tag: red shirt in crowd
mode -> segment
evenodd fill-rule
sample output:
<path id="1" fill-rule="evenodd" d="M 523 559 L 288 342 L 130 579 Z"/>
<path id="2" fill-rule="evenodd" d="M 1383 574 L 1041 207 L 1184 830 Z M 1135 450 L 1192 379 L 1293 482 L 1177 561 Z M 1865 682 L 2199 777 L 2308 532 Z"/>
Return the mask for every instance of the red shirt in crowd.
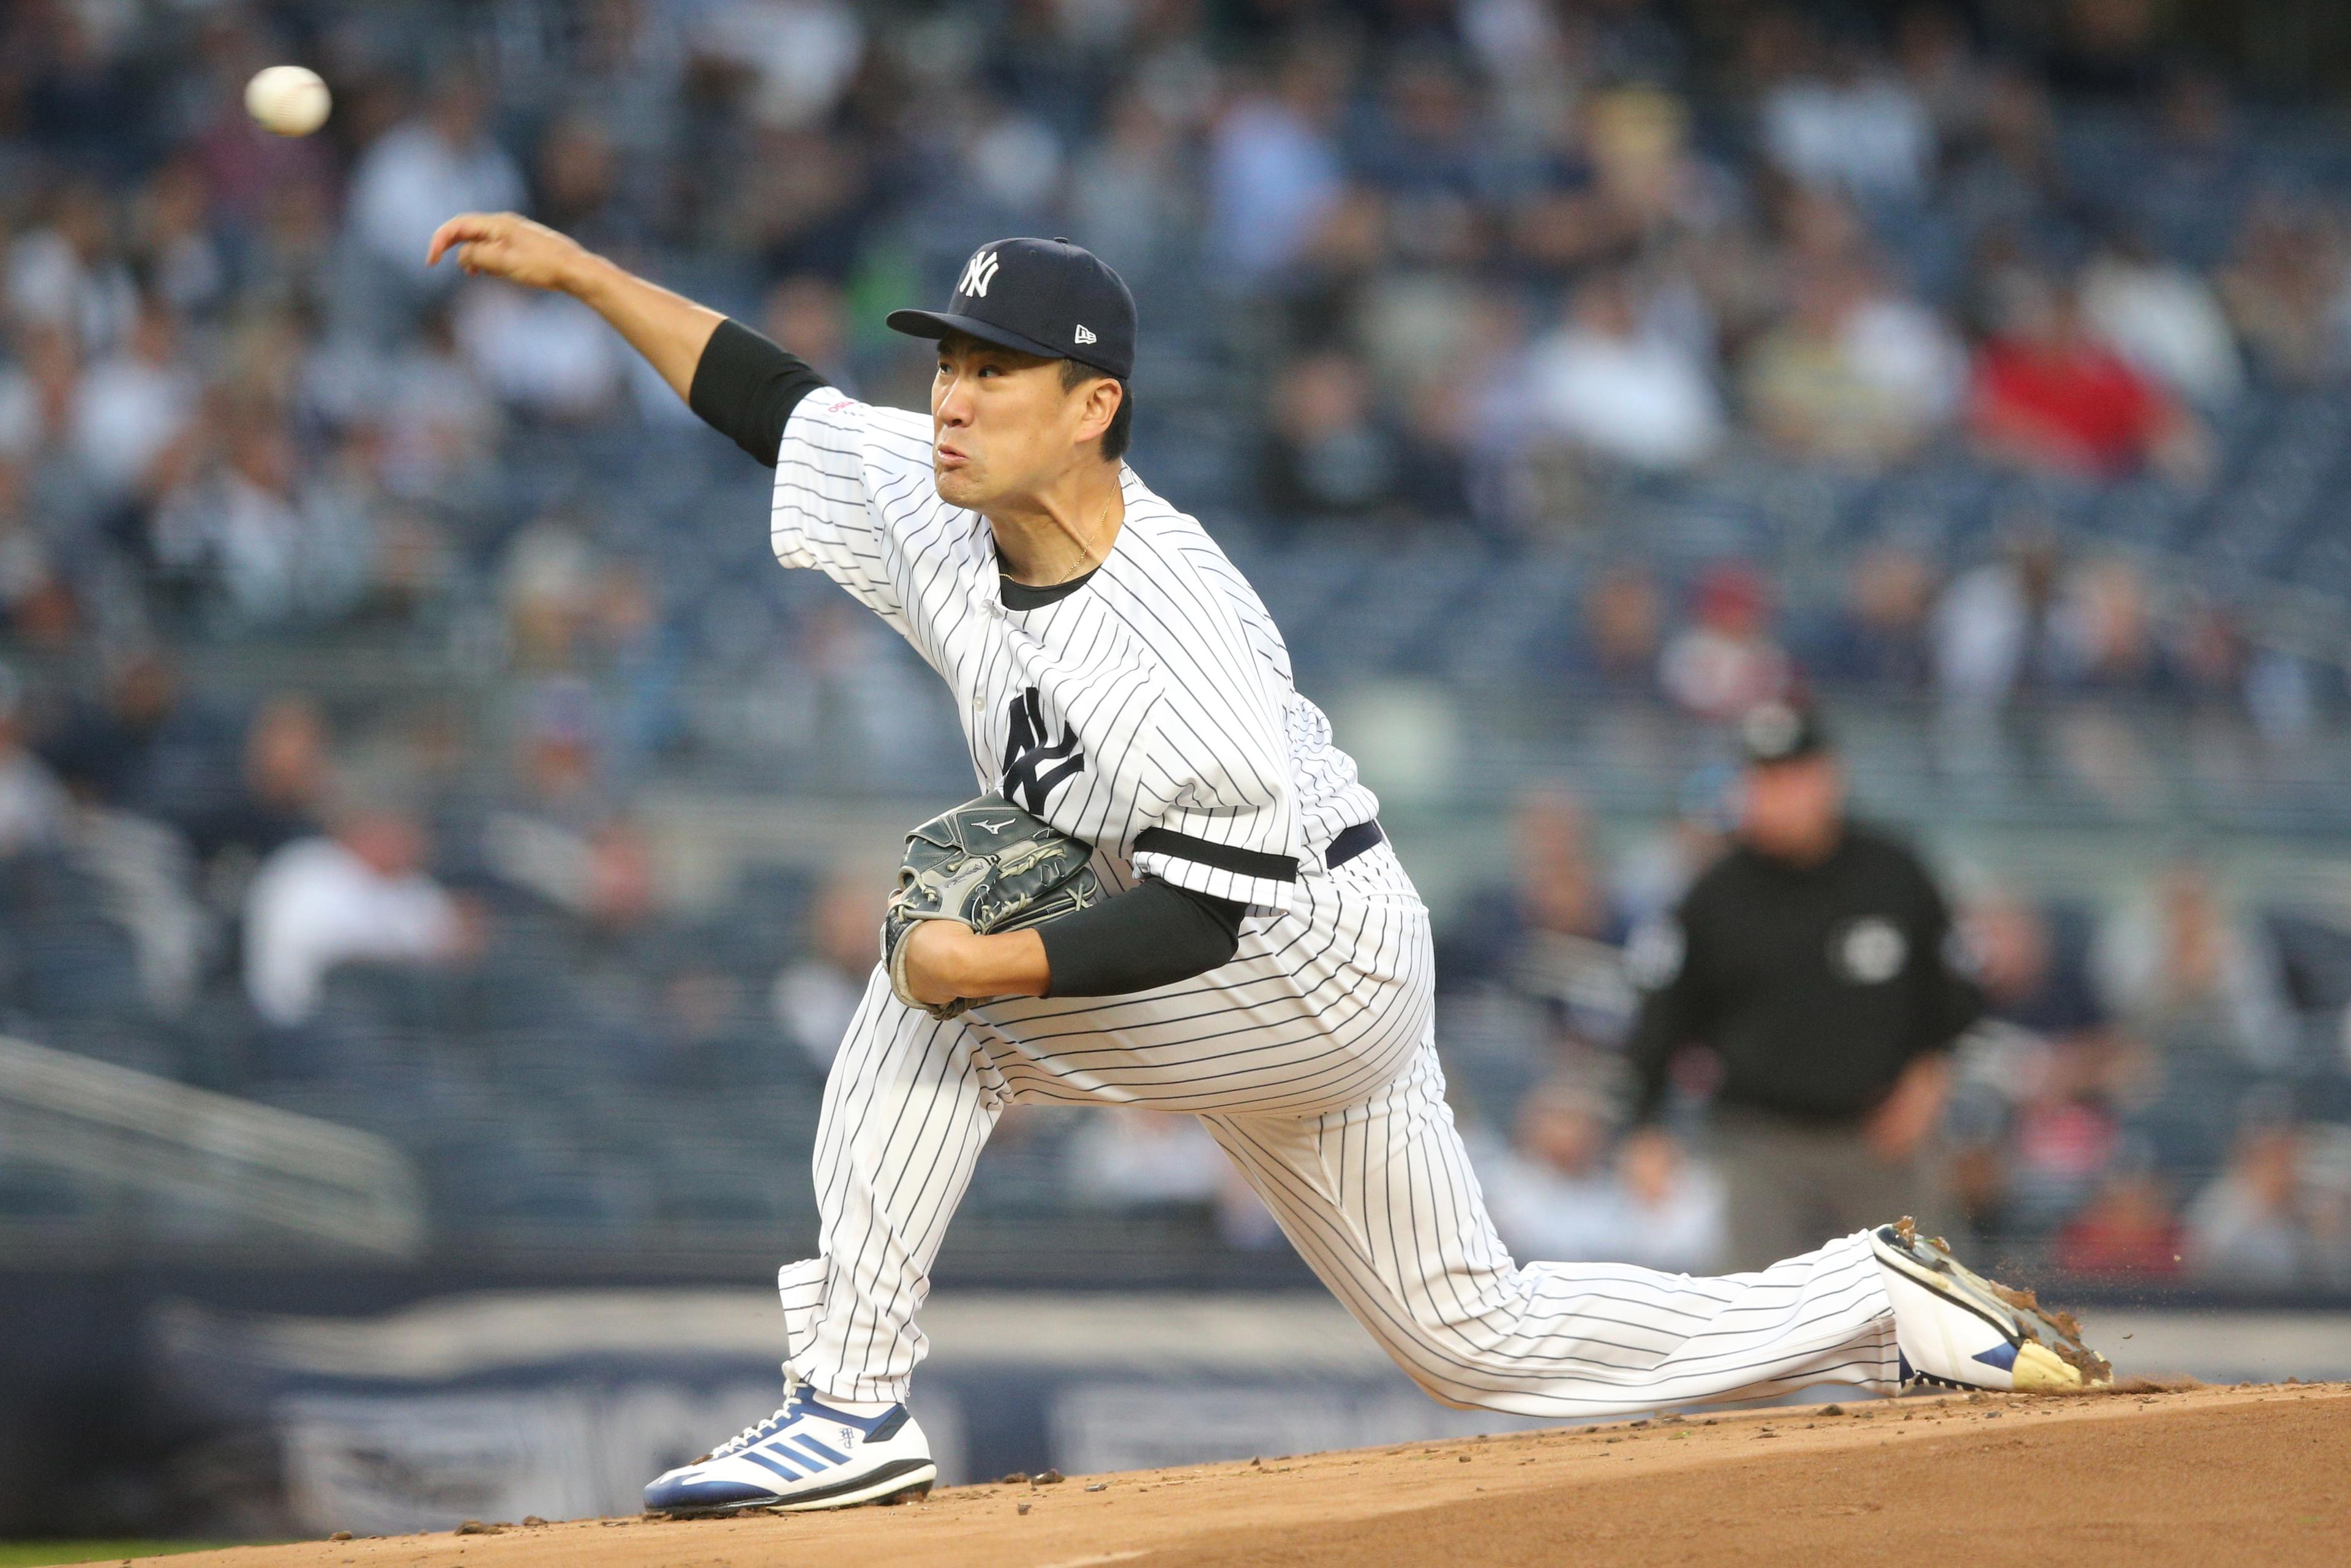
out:
<path id="1" fill-rule="evenodd" d="M 2160 393 L 2122 358 L 2093 342 L 2076 340 L 2060 345 L 1997 339 L 1979 354 L 1971 395 L 1978 429 L 2034 450 L 2054 461 L 2106 474 L 2128 471 L 2144 461 L 2170 413 Z"/>

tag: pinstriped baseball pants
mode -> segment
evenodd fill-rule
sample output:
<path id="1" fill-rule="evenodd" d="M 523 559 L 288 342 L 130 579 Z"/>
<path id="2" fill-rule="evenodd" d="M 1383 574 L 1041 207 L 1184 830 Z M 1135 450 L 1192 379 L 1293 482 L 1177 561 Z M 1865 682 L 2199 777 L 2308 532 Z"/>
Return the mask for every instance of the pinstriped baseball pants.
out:
<path id="1" fill-rule="evenodd" d="M 926 1344 L 915 1322 L 940 1241 L 1002 1105 L 1014 1101 L 1127 1103 L 1197 1114 L 1266 1202 L 1299 1253 L 1415 1382 L 1446 1405 L 1566 1419 L 1775 1394 L 1822 1382 L 1890 1392 L 1897 1373 L 1892 1313 L 1865 1235 L 1848 1236 L 1758 1272 L 1704 1279 L 1614 1264 L 1514 1263 L 1494 1231 L 1451 1116 L 1433 1042 L 1432 977 L 1426 911 L 1384 846 L 1335 871 L 1301 878 L 1300 909 L 1209 977 L 1132 998 L 1002 1003 L 944 1022 L 898 1003 L 877 971 L 830 1076 L 813 1163 L 821 1221 L 820 1255 L 780 1270 L 789 1367 L 818 1392 L 846 1400 L 902 1400 Z"/>

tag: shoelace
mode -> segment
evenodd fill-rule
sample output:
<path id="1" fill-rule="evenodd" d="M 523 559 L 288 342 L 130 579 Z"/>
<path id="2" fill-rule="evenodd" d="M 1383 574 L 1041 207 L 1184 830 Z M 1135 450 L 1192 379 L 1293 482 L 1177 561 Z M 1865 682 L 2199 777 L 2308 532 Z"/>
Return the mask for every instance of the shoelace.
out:
<path id="1" fill-rule="evenodd" d="M 705 1459 L 723 1458 L 740 1451 L 772 1434 L 799 1413 L 798 1407 L 802 1403 L 803 1392 L 796 1379 L 788 1375 L 785 1382 L 783 1404 L 773 1413 L 713 1449 Z"/>

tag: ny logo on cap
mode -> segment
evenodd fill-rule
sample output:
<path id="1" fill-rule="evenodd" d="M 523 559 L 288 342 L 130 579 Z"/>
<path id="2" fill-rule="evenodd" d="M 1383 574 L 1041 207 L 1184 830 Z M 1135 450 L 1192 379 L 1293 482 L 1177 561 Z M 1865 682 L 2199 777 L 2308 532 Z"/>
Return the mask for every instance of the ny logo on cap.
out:
<path id="1" fill-rule="evenodd" d="M 977 252 L 969 259 L 958 285 L 958 292 L 973 297 L 985 298 L 993 277 L 998 268 L 997 255 L 993 250 Z"/>
<path id="2" fill-rule="evenodd" d="M 1074 342 L 1079 345 L 1094 344 L 1097 340 L 1096 334 L 1081 324 L 1075 327 Z"/>

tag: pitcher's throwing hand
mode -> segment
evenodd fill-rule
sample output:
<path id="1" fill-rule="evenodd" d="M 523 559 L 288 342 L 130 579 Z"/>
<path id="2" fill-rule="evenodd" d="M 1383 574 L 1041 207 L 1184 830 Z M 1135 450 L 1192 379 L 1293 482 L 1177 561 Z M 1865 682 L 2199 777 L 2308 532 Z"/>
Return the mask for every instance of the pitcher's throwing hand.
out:
<path id="1" fill-rule="evenodd" d="M 425 260 L 429 267 L 454 249 L 456 261 L 469 275 L 494 277 L 535 288 L 566 292 L 573 291 L 591 255 L 568 236 L 516 213 L 463 214 L 445 222 L 432 235 Z"/>

